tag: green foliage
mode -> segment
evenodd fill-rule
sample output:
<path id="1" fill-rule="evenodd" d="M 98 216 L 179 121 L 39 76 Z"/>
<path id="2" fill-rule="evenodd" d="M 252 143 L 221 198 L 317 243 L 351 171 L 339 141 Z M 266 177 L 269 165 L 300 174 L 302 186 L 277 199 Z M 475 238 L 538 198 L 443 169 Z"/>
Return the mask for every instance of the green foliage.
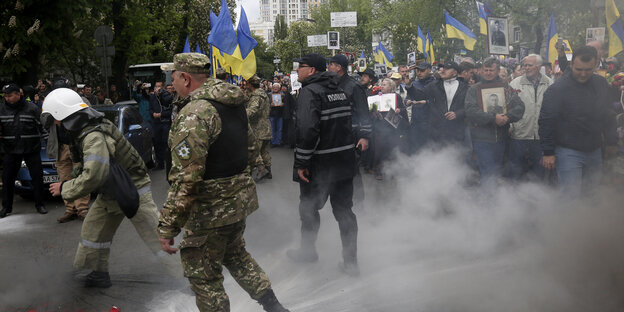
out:
<path id="1" fill-rule="evenodd" d="M 327 56 L 332 52 L 323 47 L 313 48 L 307 46 L 307 36 L 315 34 L 315 31 L 308 21 L 299 21 L 297 22 L 292 22 L 288 30 L 288 34 L 286 38 L 281 40 L 276 41 L 271 49 L 277 57 L 281 59 L 281 62 L 279 67 L 282 72 L 290 72 L 292 69 L 292 60 L 306 54 L 314 52 Z"/>
<path id="2" fill-rule="evenodd" d="M 284 16 L 280 14 L 276 16 L 276 18 L 274 26 L 274 39 L 275 41 L 280 40 L 282 40 L 286 38 L 288 34 L 288 26 L 285 20 L 285 16 Z"/>
<path id="3" fill-rule="evenodd" d="M 257 75 L 263 78 L 267 78 L 272 77 L 275 68 L 273 63 L 274 55 L 272 51 L 273 50 L 269 50 L 267 45 L 264 40 L 261 36 L 252 35 L 254 38 L 258 43 L 258 44 L 254 50 L 256 56 L 257 70 Z"/>

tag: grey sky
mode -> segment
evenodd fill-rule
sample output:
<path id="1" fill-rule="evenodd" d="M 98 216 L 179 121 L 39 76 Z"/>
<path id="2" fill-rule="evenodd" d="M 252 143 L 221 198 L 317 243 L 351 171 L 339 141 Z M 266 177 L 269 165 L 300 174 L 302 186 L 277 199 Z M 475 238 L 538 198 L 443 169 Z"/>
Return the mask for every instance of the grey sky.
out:
<path id="1" fill-rule="evenodd" d="M 245 12 L 246 12 L 249 23 L 251 23 L 255 21 L 259 18 L 260 15 L 259 0 L 237 0 L 236 15 L 236 22 L 235 24 L 237 25 L 239 20 L 240 14 L 241 6 L 245 8 Z"/>

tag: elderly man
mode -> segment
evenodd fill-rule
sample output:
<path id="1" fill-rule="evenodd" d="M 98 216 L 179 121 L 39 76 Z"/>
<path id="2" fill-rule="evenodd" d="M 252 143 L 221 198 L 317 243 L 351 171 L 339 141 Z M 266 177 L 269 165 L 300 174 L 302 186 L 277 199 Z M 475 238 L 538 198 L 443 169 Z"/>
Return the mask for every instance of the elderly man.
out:
<path id="1" fill-rule="evenodd" d="M 489 188 L 493 187 L 497 177 L 502 176 L 502 171 L 505 148 L 509 133 L 509 124 L 522 118 L 524 111 L 524 105 L 516 93 L 503 83 L 499 77 L 500 67 L 500 60 L 490 57 L 483 62 L 483 80 L 468 89 L 465 101 L 466 118 L 471 128 L 471 136 L 481 178 L 481 185 Z M 486 84 L 496 84 L 505 90 L 505 100 L 500 103 L 502 111 L 497 110 L 493 112 L 487 109 L 487 103 L 478 103 L 478 92 L 482 92 L 481 87 Z"/>
<path id="2" fill-rule="evenodd" d="M 593 74 L 598 62 L 598 54 L 595 48 L 588 46 L 575 49 L 570 67 L 571 71 L 570 75 L 565 75 L 546 90 L 539 118 L 539 134 L 543 155 L 542 161 L 545 168 L 557 170 L 558 182 L 565 194 L 572 197 L 576 197 L 584 191 L 588 191 L 596 187 L 600 181 L 602 165 L 602 157 L 601 146 L 607 146 L 607 154 L 614 154 L 617 138 L 615 117 L 608 100 L 608 84 L 603 77 Z"/>
<path id="3" fill-rule="evenodd" d="M 552 84 L 552 80 L 539 72 L 543 62 L 542 57 L 536 54 L 531 54 L 522 59 L 522 66 L 525 71 L 523 75 L 513 80 L 510 84 L 512 88 L 519 91 L 518 94 L 525 107 L 525 111 L 523 117 L 518 121 L 511 124 L 510 131 L 509 159 L 511 166 L 511 179 L 519 179 L 523 174 L 524 168 L 528 168 L 533 178 L 542 179 L 544 175 L 544 169 L 540 162 L 542 155 L 539 139 L 538 126 L 538 121 L 544 95 L 548 87 Z"/>
<path id="4" fill-rule="evenodd" d="M 229 300 L 223 285 L 222 266 L 226 267 L 232 276 L 251 297 L 259 302 L 266 311 L 283 312 L 287 311 L 276 298 L 267 275 L 246 250 L 244 236 L 246 217 L 258 208 L 258 203 L 255 185 L 250 175 L 249 163 L 256 161 L 255 144 L 252 131 L 249 127 L 245 106 L 246 99 L 240 88 L 218 79 L 209 78 L 210 58 L 200 53 L 183 53 L 175 55 L 173 64 L 163 66 L 163 70 L 172 70 L 173 85 L 180 97 L 184 98 L 177 116 L 172 125 L 168 143 L 172 150 L 172 168 L 170 174 L 172 184 L 162 210 L 157 228 L 162 249 L 171 254 L 179 250 L 171 247 L 175 238 L 184 227 L 184 237 L 180 244 L 181 257 L 185 275 L 196 295 L 196 303 L 200 311 L 229 311 Z"/>

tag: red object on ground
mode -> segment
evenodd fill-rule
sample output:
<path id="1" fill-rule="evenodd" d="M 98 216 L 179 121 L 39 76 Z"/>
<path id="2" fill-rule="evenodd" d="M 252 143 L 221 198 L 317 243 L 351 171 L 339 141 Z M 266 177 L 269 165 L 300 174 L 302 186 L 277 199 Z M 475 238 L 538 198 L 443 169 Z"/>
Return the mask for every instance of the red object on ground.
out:
<path id="1" fill-rule="evenodd" d="M 112 306 L 110 310 L 110 312 L 121 312 L 121 311 L 118 307 L 114 306 Z"/>

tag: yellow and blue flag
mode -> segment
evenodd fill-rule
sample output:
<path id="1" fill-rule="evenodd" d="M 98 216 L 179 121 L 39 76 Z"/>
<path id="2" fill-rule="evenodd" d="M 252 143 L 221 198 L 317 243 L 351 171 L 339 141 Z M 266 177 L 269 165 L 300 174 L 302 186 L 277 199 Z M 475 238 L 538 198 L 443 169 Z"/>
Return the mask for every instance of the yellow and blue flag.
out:
<path id="1" fill-rule="evenodd" d="M 377 48 L 376 46 L 375 55 L 375 61 L 380 64 L 385 64 L 386 66 L 387 67 L 392 68 L 393 66 L 391 62 L 393 58 L 393 55 L 385 48 L 381 42 L 379 42 Z"/>
<path id="2" fill-rule="evenodd" d="M 429 56 L 429 62 L 432 64 L 436 61 L 434 51 L 432 39 L 430 35 L 429 29 L 428 28 L 427 39 L 427 44 Z"/>
<path id="3" fill-rule="evenodd" d="M 208 43 L 227 54 L 233 54 L 238 44 L 227 2 L 224 0 L 221 1 L 221 10 L 216 19 L 215 23 L 211 25 L 211 30 L 208 39 Z"/>
<path id="4" fill-rule="evenodd" d="M 472 51 L 477 39 L 473 32 L 467 27 L 452 17 L 446 12 L 444 12 L 447 36 L 449 38 L 454 38 L 463 40 L 465 48 Z"/>
<path id="5" fill-rule="evenodd" d="M 606 0 L 605 8 L 606 14 L 606 20 L 609 36 L 609 50 L 608 55 L 609 57 L 614 56 L 623 50 L 624 50 L 624 27 L 621 20 L 619 12 L 613 0 Z"/>
<path id="6" fill-rule="evenodd" d="M 251 34 L 249 25 L 244 8 L 241 7 L 241 14 L 240 19 L 237 30 L 238 45 L 240 50 L 241 56 L 243 59 L 240 64 L 239 73 L 243 78 L 248 79 L 252 77 L 256 72 L 256 67 L 257 67 L 255 54 L 254 49 L 257 45 L 257 41 L 253 38 Z"/>
<path id="7" fill-rule="evenodd" d="M 478 1 L 476 1 L 478 12 L 480 28 L 480 33 L 484 35 L 487 35 L 487 18 L 490 14 L 491 16 L 491 11 L 488 5 L 482 2 Z"/>
<path id="8" fill-rule="evenodd" d="M 554 18 L 554 14 L 551 14 L 550 21 L 547 34 L 547 40 L 546 55 L 549 63 L 553 64 L 558 57 L 556 46 L 555 46 L 559 39 L 558 35 L 557 28 Z"/>
<path id="9" fill-rule="evenodd" d="M 417 26 L 417 47 L 418 51 L 424 55 L 425 59 L 429 58 L 428 52 L 427 39 L 419 26 Z"/>

